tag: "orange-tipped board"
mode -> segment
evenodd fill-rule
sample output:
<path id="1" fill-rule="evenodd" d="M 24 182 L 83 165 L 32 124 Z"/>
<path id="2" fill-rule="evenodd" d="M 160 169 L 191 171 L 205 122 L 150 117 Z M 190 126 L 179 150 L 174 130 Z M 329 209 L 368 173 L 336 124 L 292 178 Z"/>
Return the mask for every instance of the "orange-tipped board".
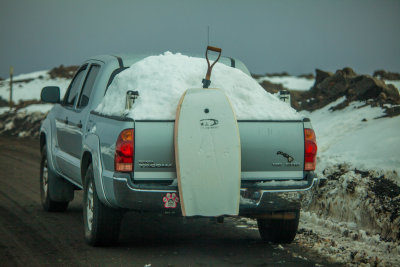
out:
<path id="1" fill-rule="evenodd" d="M 216 89 L 188 89 L 181 98 L 177 108 L 175 127 L 175 153 L 179 192 L 183 216 L 206 216 L 239 215 L 241 165 L 241 153 L 239 132 L 236 118 L 229 100 L 223 91 Z"/>

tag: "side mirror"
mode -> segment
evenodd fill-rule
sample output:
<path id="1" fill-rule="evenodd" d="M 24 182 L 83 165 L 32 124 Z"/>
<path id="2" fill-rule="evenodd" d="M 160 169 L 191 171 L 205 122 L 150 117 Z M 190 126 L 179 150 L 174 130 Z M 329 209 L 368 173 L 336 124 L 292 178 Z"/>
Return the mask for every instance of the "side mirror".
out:
<path id="1" fill-rule="evenodd" d="M 56 103 L 54 104 L 60 103 L 60 88 L 56 86 L 46 86 L 48 87 L 44 87 L 41 92 L 41 101 L 45 102 L 46 103 Z"/>

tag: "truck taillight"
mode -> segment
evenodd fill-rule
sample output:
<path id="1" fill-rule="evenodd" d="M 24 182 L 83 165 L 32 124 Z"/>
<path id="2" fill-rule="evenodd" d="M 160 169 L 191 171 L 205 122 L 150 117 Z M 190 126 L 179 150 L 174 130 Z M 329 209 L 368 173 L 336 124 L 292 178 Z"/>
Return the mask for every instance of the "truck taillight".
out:
<path id="1" fill-rule="evenodd" d="M 122 172 L 132 172 L 133 170 L 134 148 L 134 129 L 124 129 L 120 134 L 117 141 L 115 151 L 115 171 Z"/>
<path id="2" fill-rule="evenodd" d="M 311 129 L 306 128 L 305 130 L 304 128 L 304 137 L 305 151 L 304 166 L 304 170 L 307 171 L 311 171 L 315 170 L 316 166 L 317 145 L 316 141 L 316 137 L 314 131 Z"/>

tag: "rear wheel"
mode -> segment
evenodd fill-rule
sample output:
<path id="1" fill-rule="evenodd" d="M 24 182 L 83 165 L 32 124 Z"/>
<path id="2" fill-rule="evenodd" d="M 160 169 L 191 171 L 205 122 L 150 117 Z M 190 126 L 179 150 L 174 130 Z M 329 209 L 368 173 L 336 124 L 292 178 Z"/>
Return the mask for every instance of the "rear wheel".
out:
<path id="1" fill-rule="evenodd" d="M 51 186 L 48 186 L 56 179 L 61 179 L 56 177 L 50 168 L 49 170 L 47 155 L 46 146 L 45 144 L 42 149 L 41 159 L 40 172 L 40 184 L 41 202 L 42 206 L 45 211 L 55 212 L 59 212 L 64 211 L 67 209 L 69 202 L 67 201 L 53 201 L 51 197 L 52 191 Z"/>
<path id="2" fill-rule="evenodd" d="M 281 217 L 284 217 L 283 214 L 293 214 L 295 218 L 285 219 L 287 218 L 271 219 L 257 219 L 258 227 L 261 238 L 265 241 L 268 241 L 276 243 L 291 243 L 295 238 L 298 227 L 300 214 L 300 210 L 296 210 L 294 211 L 278 213 L 274 213 L 275 217 L 279 217 L 279 215 L 283 215 Z"/>
<path id="3" fill-rule="evenodd" d="M 115 244 L 118 241 L 120 226 L 123 215 L 122 211 L 111 208 L 106 206 L 99 200 L 94 182 L 92 164 L 90 164 L 86 173 L 84 187 L 83 210 L 83 216 L 86 242 L 90 245 L 94 246 Z"/>

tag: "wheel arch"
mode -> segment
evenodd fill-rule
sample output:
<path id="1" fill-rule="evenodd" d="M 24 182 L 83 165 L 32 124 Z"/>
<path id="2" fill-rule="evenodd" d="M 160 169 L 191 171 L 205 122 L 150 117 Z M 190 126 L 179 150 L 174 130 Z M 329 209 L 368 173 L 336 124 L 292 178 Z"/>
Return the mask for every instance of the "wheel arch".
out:
<path id="1" fill-rule="evenodd" d="M 46 143 L 46 134 L 43 132 L 41 132 L 40 135 L 40 152 L 42 152 L 43 147 Z"/>
<path id="2" fill-rule="evenodd" d="M 107 197 L 106 191 L 110 193 L 110 190 L 106 190 L 103 179 L 102 174 L 103 176 L 100 145 L 100 141 L 97 135 L 92 134 L 88 134 L 84 140 L 83 151 L 81 159 L 81 173 L 82 185 L 84 185 L 84 181 L 88 167 L 91 163 L 93 165 L 94 185 L 96 186 L 96 190 L 98 194 L 99 199 L 106 205 L 112 207 L 112 205 L 109 201 Z"/>
<path id="3" fill-rule="evenodd" d="M 81 181 L 83 186 L 84 184 L 84 180 L 87 170 L 89 166 L 92 162 L 92 155 L 90 151 L 85 151 L 83 154 L 81 162 Z"/>

